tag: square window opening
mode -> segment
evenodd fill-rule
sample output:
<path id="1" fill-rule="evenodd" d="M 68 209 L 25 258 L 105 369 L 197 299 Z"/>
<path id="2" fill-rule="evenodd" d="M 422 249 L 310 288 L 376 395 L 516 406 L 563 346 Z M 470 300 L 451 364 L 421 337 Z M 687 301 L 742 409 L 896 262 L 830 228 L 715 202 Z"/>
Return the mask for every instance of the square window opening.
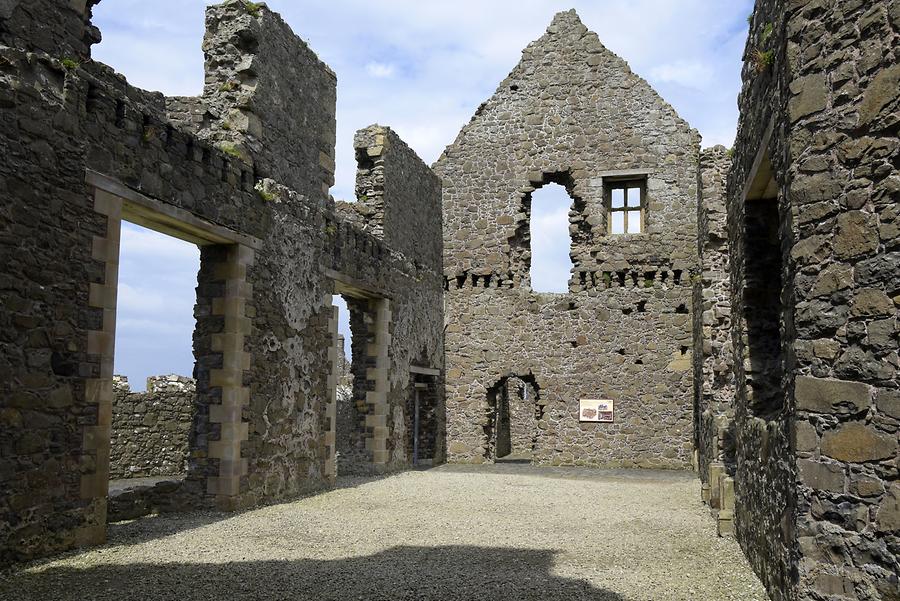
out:
<path id="1" fill-rule="evenodd" d="M 646 210 L 647 204 L 646 179 L 633 179 L 631 180 L 611 181 L 607 183 L 605 192 L 608 220 L 608 232 L 613 235 L 626 234 L 638 234 L 646 232 Z"/>

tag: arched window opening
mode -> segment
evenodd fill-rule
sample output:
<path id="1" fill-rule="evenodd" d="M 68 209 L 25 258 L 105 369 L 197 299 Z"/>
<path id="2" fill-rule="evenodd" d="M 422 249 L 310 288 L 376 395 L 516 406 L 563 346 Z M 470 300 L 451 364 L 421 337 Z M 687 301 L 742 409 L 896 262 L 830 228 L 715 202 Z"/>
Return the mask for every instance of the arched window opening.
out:
<path id="1" fill-rule="evenodd" d="M 571 239 L 569 231 L 569 217 L 572 200 L 564 186 L 554 183 L 550 183 L 532 193 L 531 198 L 530 230 L 531 252 L 530 274 L 532 290 L 536 292 L 555 293 L 568 293 L 572 263 L 570 255 Z"/>

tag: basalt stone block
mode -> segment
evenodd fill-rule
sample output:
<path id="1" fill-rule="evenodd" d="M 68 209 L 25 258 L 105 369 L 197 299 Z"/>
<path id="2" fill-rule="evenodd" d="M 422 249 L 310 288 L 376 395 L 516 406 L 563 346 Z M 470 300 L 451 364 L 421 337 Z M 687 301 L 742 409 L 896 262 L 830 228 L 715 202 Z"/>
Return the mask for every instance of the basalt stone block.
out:
<path id="1" fill-rule="evenodd" d="M 864 410 L 871 405 L 872 397 L 872 388 L 864 383 L 843 380 L 818 378 L 806 376 L 798 376 L 795 382 L 795 393 L 796 405 L 798 410 L 820 413 L 856 413 Z"/>
<path id="2" fill-rule="evenodd" d="M 900 531 L 900 484 L 894 483 L 890 488 L 878 508 L 876 515 L 876 525 L 879 530 L 883 532 L 893 532 Z"/>
<path id="3" fill-rule="evenodd" d="M 857 317 L 886 316 L 894 315 L 895 311 L 893 301 L 882 290 L 871 288 L 866 288 L 857 292 L 851 304 L 851 315 Z"/>
<path id="4" fill-rule="evenodd" d="M 827 95 L 828 91 L 825 73 L 816 73 L 800 78 L 791 85 L 791 91 L 795 93 L 789 102 L 789 112 L 792 121 L 796 121 L 808 115 L 824 110 L 827 105 Z"/>
<path id="5" fill-rule="evenodd" d="M 858 463 L 886 459 L 894 456 L 898 448 L 898 442 L 896 434 L 889 434 L 880 432 L 869 426 L 858 422 L 852 422 L 825 433 L 822 440 L 822 454 L 837 460 Z"/>
<path id="6" fill-rule="evenodd" d="M 872 215 L 858 211 L 849 211 L 838 216 L 837 221 L 837 232 L 834 238 L 834 251 L 836 256 L 843 259 L 852 259 L 877 251 L 879 244 L 879 238 L 876 218 Z"/>
<path id="7" fill-rule="evenodd" d="M 897 90 L 900 86 L 900 65 L 895 65 L 879 72 L 868 85 L 863 94 L 863 100 L 859 109 L 859 125 L 865 125 L 875 120 L 884 108 L 897 99 L 898 94 Z"/>
<path id="8" fill-rule="evenodd" d="M 824 463 L 812 460 L 800 459 L 797 463 L 799 479 L 803 484 L 817 490 L 825 490 L 831 492 L 841 493 L 844 489 L 844 474 L 840 465 L 829 463 Z"/>
<path id="9" fill-rule="evenodd" d="M 879 411 L 895 419 L 900 419 L 900 390 L 894 389 L 881 389 L 876 393 L 875 402 Z"/>

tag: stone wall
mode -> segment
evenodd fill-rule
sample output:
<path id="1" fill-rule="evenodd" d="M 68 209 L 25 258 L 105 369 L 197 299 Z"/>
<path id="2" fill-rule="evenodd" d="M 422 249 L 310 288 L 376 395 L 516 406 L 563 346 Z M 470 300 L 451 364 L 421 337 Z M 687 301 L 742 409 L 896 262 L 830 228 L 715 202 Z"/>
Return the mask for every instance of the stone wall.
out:
<path id="1" fill-rule="evenodd" d="M 453 461 L 480 462 L 493 460 L 491 430 L 495 410 L 487 393 L 509 375 L 532 378 L 539 389 L 543 418 L 539 421 L 533 461 L 544 464 L 684 468 L 690 466 L 692 449 L 691 274 L 697 267 L 697 216 L 699 137 L 624 61 L 605 48 L 572 11 L 558 14 L 544 36 L 524 50 L 522 60 L 434 165 L 444 184 L 444 269 L 447 312 L 447 389 L 449 457 Z M 572 267 L 567 294 L 536 294 L 530 289 L 530 213 L 532 192 L 551 181 L 565 186 L 572 199 L 569 214 Z M 646 189 L 645 231 L 640 234 L 608 234 L 607 186 L 624 178 L 636 178 Z M 614 424 L 579 424 L 579 398 L 613 398 L 617 404 Z"/>
<path id="2" fill-rule="evenodd" d="M 108 67 L 88 60 L 64 61 L 31 34 L 38 31 L 74 48 L 82 39 L 82 29 L 57 27 L 54 19 L 26 22 L 3 39 L 14 46 L 0 48 L 0 146 L 5 158 L 0 170 L 0 265 L 0 375 L 0 488 L 6 491 L 0 499 L 0 561 L 21 560 L 104 541 L 113 397 L 112 381 L 119 233 L 123 218 L 201 245 L 194 339 L 196 390 L 186 479 L 174 492 L 181 498 L 166 506 L 233 509 L 286 498 L 325 486 L 334 479 L 334 351 L 332 295 L 347 282 L 384 300 L 385 359 L 378 375 L 384 396 L 377 405 L 385 423 L 367 426 L 366 439 L 385 447 L 366 456 L 373 471 L 406 466 L 404 415 L 412 362 L 443 368 L 441 265 L 432 257 L 412 254 L 434 242 L 414 239 L 440 227 L 440 196 L 432 184 L 430 198 L 415 198 L 418 218 L 430 226 L 375 238 L 338 208 L 326 192 L 332 181 L 335 77 L 267 7 L 231 0 L 209 10 L 211 25 L 205 48 L 210 66 L 221 52 L 223 69 L 208 73 L 208 82 L 220 77 L 235 58 L 234 35 L 246 41 L 245 28 L 257 37 L 246 51 L 259 78 L 250 103 L 265 135 L 259 148 L 249 129 L 234 127 L 228 141 L 212 135 L 230 113 L 219 112 L 216 98 L 173 99 L 134 88 Z M 401 213 L 416 194 L 404 179 L 391 179 L 384 189 Z M 14 3 L 17 18 L 38 20 L 43 3 Z M 421 178 L 437 180 L 407 153 L 397 153 Z M 294 69 L 283 69 L 286 55 L 303 58 Z M 385 241 L 412 238 L 402 252 Z M 248 157 L 226 145 L 239 143 L 250 150 Z M 265 108 L 280 100 L 283 110 Z"/>
<path id="3" fill-rule="evenodd" d="M 730 154 L 722 145 L 702 151 L 700 166 L 700 201 L 698 205 L 698 248 L 701 264 L 701 271 L 693 277 L 693 332 L 695 445 L 697 450 L 697 464 L 702 484 L 703 498 L 719 511 L 720 524 L 727 529 L 731 520 L 730 508 L 720 507 L 721 488 L 717 480 L 721 477 L 733 477 L 735 469 L 733 419 L 734 415 L 734 379 L 731 332 L 732 319 L 729 280 L 729 258 L 726 225 L 725 193 L 727 172 L 731 163 Z"/>
<path id="4" fill-rule="evenodd" d="M 390 128 L 374 125 L 357 132 L 354 141 L 358 163 L 356 190 L 368 190 L 357 202 L 337 202 L 337 212 L 353 233 L 353 241 L 338 247 L 333 258 L 345 277 L 339 287 L 349 305 L 352 340 L 353 403 L 349 412 L 341 408 L 338 413 L 347 417 L 350 423 L 337 438 L 347 472 L 364 473 L 389 470 L 408 465 L 411 432 L 407 412 L 413 393 L 413 379 L 409 377 L 411 365 L 443 371 L 444 359 L 443 331 L 444 319 L 442 286 L 441 183 L 428 166 Z M 445 411 L 442 387 L 434 399 L 437 428 L 444 433 Z M 439 462 L 444 456 L 442 435 L 433 454 Z M 359 282 L 378 282 L 380 286 L 359 286 Z M 384 266 L 398 263 L 394 269 L 385 271 Z M 359 224 L 360 233 L 348 224 Z M 389 254 L 383 248 L 400 249 Z"/>
<path id="5" fill-rule="evenodd" d="M 196 386 L 192 379 L 174 375 L 148 377 L 146 392 L 131 392 L 127 378 L 117 376 L 114 380 L 114 395 L 110 441 L 110 479 L 182 475 L 186 472 L 189 449 L 189 435 L 192 425 Z"/>
<path id="6" fill-rule="evenodd" d="M 897 57 L 900 12 L 896 2 L 779 2 L 759 0 L 754 13 L 745 58 L 739 130 L 727 190 L 732 299 L 734 326 L 736 469 L 735 529 L 737 537 L 774 600 L 896 599 L 898 588 L 898 358 L 898 189 L 896 168 L 900 147 L 896 134 L 900 111 Z M 753 365 L 753 314 L 748 309 L 753 273 L 766 273 L 781 296 L 767 299 L 767 320 L 777 321 L 780 349 L 767 349 L 778 370 L 762 373 L 764 378 L 776 377 L 780 396 L 761 404 L 757 395 L 759 371 Z M 778 251 L 765 256 L 750 251 L 760 245 L 747 224 L 760 218 L 765 202 L 774 207 L 765 230 Z"/>
<path id="7" fill-rule="evenodd" d="M 334 181 L 336 78 L 334 73 L 290 28 L 278 14 L 257 3 L 241 2 L 226 2 L 207 8 L 206 33 L 203 44 L 206 66 L 206 77 L 202 101 L 202 117 L 197 131 L 202 139 L 209 140 L 229 154 L 241 157 L 254 167 L 257 178 L 271 178 L 305 196 L 314 197 L 326 194 Z"/>
<path id="8" fill-rule="evenodd" d="M 6 46 L 46 53 L 61 60 L 66 59 L 76 63 L 90 56 L 90 45 L 100 41 L 100 31 L 90 24 L 92 8 L 101 0 L 75 0 L 63 2 L 56 0 L 6 0 L 0 4 L 0 42 Z"/>

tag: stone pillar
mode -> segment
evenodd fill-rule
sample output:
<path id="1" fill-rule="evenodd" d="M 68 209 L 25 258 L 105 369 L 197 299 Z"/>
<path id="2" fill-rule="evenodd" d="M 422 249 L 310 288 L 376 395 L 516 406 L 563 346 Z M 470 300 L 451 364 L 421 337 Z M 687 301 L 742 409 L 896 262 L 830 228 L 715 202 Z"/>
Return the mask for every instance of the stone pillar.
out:
<path id="1" fill-rule="evenodd" d="M 99 375 L 85 380 L 86 404 L 96 406 L 96 423 L 84 427 L 82 449 L 84 466 L 80 486 L 80 495 L 83 500 L 90 501 L 93 509 L 87 524 L 76 533 L 77 544 L 82 545 L 102 544 L 106 538 L 106 517 L 109 471 L 113 392 L 113 365 L 114 357 L 119 254 L 121 231 L 122 200 L 118 197 L 101 190 L 94 189 L 94 210 L 107 218 L 105 237 L 94 236 L 92 242 L 92 258 L 104 264 L 104 283 L 91 282 L 89 292 L 89 306 L 102 311 L 101 329 L 88 331 L 87 353 L 98 357 Z"/>
<path id="2" fill-rule="evenodd" d="M 254 251 L 249 247 L 236 245 L 227 247 L 220 262 L 213 267 L 213 277 L 223 285 L 219 288 L 221 296 L 212 299 L 212 315 L 223 320 L 222 330 L 211 335 L 211 352 L 221 354 L 221 367 L 209 370 L 209 391 L 219 390 L 218 403 L 209 405 L 209 420 L 211 428 L 218 426 L 218 439 L 208 440 L 208 458 L 218 460 L 218 474 L 207 479 L 207 493 L 216 496 L 216 506 L 226 510 L 235 508 L 241 488 L 241 478 L 247 475 L 248 463 L 241 455 L 241 443 L 248 439 L 248 423 L 242 419 L 243 409 L 249 405 L 250 389 L 243 383 L 243 373 L 250 368 L 250 354 L 244 350 L 245 337 L 251 333 L 251 322 L 246 316 L 247 301 L 252 297 L 252 287 L 247 281 L 247 269 L 254 261 Z"/>
<path id="3" fill-rule="evenodd" d="M 391 338 L 390 329 L 391 313 L 388 299 L 372 299 L 370 303 L 370 309 L 375 317 L 372 340 L 367 347 L 367 356 L 372 367 L 367 370 L 367 379 L 373 383 L 366 395 L 366 403 L 371 406 L 366 417 L 367 436 L 365 449 L 373 454 L 373 463 L 376 467 L 387 465 L 390 455 L 387 445 L 389 434 L 388 420 L 390 408 L 387 400 L 389 363 L 388 351 Z"/>
<path id="4" fill-rule="evenodd" d="M 327 383 L 328 395 L 325 412 L 326 423 L 322 439 L 322 448 L 324 455 L 324 477 L 333 484 L 337 474 L 335 457 L 336 435 L 337 386 L 342 376 L 343 337 L 338 334 L 339 311 L 336 306 L 331 306 L 331 315 L 328 320 L 329 332 L 332 342 L 328 354 L 330 372 Z M 327 295 L 326 302 L 330 305 L 332 301 L 332 295 Z"/>

